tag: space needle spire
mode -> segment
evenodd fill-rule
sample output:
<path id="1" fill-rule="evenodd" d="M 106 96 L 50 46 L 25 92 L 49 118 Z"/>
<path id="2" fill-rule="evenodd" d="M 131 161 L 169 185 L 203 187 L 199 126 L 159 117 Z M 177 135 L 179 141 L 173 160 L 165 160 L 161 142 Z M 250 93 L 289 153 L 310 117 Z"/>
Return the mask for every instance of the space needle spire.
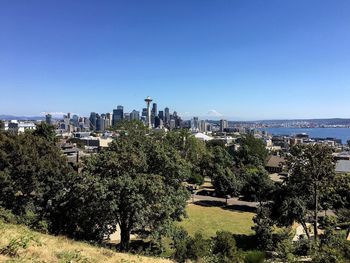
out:
<path id="1" fill-rule="evenodd" d="M 145 100 L 147 107 L 147 115 L 146 124 L 149 129 L 151 129 L 152 128 L 151 119 L 150 102 L 151 104 L 152 100 L 150 96 L 147 96 L 147 98 Z"/>

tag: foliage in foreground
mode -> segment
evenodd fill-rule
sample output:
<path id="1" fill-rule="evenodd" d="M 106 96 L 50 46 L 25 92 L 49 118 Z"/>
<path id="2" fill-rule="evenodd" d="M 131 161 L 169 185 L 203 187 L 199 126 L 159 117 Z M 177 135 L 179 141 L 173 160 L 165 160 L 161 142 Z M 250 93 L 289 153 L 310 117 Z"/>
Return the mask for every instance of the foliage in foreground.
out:
<path id="1" fill-rule="evenodd" d="M 59 149 L 55 144 L 55 139 L 52 128 L 42 123 L 35 132 L 14 135 L 4 132 L 0 132 L 0 202 L 0 206 L 10 210 L 18 217 L 18 221 L 37 229 L 57 234 L 63 234 L 76 238 L 100 242 L 114 232 L 117 223 L 121 230 L 121 249 L 128 250 L 131 233 L 136 233 L 144 237 L 152 235 L 152 239 L 156 241 L 165 233 L 174 220 L 179 220 L 185 212 L 185 207 L 188 194 L 182 183 L 189 177 L 190 167 L 177 150 L 168 143 L 164 136 L 159 136 L 148 134 L 144 126 L 138 122 L 126 122 L 121 124 L 121 133 L 118 139 L 114 141 L 108 149 L 86 159 L 83 172 L 79 174 L 74 173 Z"/>
<path id="2" fill-rule="evenodd" d="M 215 262 L 220 263 L 237 263 L 241 262 L 254 263 L 259 263 L 264 261 L 265 255 L 263 252 L 257 251 L 242 252 L 237 248 L 236 241 L 232 233 L 224 231 L 218 231 L 214 237 L 207 239 L 198 231 L 193 237 L 189 236 L 187 232 L 184 229 L 180 228 L 173 233 L 172 240 L 173 240 L 172 245 L 175 251 L 173 257 L 178 262 L 185 262 L 186 260 L 190 260 L 194 262 L 206 262 L 211 263 Z"/>

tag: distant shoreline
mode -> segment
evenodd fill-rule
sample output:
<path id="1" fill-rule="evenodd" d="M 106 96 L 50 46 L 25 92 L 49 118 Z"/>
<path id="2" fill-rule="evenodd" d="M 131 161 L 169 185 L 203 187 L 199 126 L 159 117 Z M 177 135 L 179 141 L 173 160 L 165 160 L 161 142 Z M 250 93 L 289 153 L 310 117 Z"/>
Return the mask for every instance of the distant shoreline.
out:
<path id="1" fill-rule="evenodd" d="M 331 138 L 340 139 L 342 142 L 342 144 L 346 144 L 347 140 L 350 140 L 350 127 L 317 127 L 313 128 L 301 127 L 263 127 L 261 128 L 257 128 L 260 130 L 264 130 L 273 135 L 295 135 L 299 133 L 304 133 L 308 134 L 311 138 Z"/>

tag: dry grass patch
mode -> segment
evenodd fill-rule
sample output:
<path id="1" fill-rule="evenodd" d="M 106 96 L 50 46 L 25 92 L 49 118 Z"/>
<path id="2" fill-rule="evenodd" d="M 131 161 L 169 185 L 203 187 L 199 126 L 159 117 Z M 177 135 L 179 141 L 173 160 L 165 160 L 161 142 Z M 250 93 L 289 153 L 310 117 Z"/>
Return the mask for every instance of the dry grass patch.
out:
<path id="1" fill-rule="evenodd" d="M 27 227 L 2 223 L 0 221 L 0 262 L 54 262 L 65 263 L 67 262 L 92 263 L 96 262 L 113 263 L 170 263 L 170 260 L 159 258 L 154 258 L 115 252 L 111 250 L 95 246 L 82 242 L 77 242 L 62 236 L 58 237 L 43 234 L 29 230 Z"/>

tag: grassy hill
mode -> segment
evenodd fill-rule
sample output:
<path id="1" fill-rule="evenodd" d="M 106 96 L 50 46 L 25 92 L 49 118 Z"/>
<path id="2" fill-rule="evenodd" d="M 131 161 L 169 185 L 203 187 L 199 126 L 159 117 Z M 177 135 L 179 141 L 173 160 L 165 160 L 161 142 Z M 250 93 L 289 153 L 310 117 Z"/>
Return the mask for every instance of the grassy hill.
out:
<path id="1" fill-rule="evenodd" d="M 77 242 L 62 236 L 57 237 L 39 233 L 31 230 L 24 226 L 8 224 L 0 221 L 0 262 L 56 262 L 63 263 L 74 262 L 88 263 L 92 262 L 117 263 L 152 263 L 169 263 L 172 261 L 159 258 L 153 258 L 135 255 L 114 252 L 111 250 L 93 246 L 82 242 Z"/>

